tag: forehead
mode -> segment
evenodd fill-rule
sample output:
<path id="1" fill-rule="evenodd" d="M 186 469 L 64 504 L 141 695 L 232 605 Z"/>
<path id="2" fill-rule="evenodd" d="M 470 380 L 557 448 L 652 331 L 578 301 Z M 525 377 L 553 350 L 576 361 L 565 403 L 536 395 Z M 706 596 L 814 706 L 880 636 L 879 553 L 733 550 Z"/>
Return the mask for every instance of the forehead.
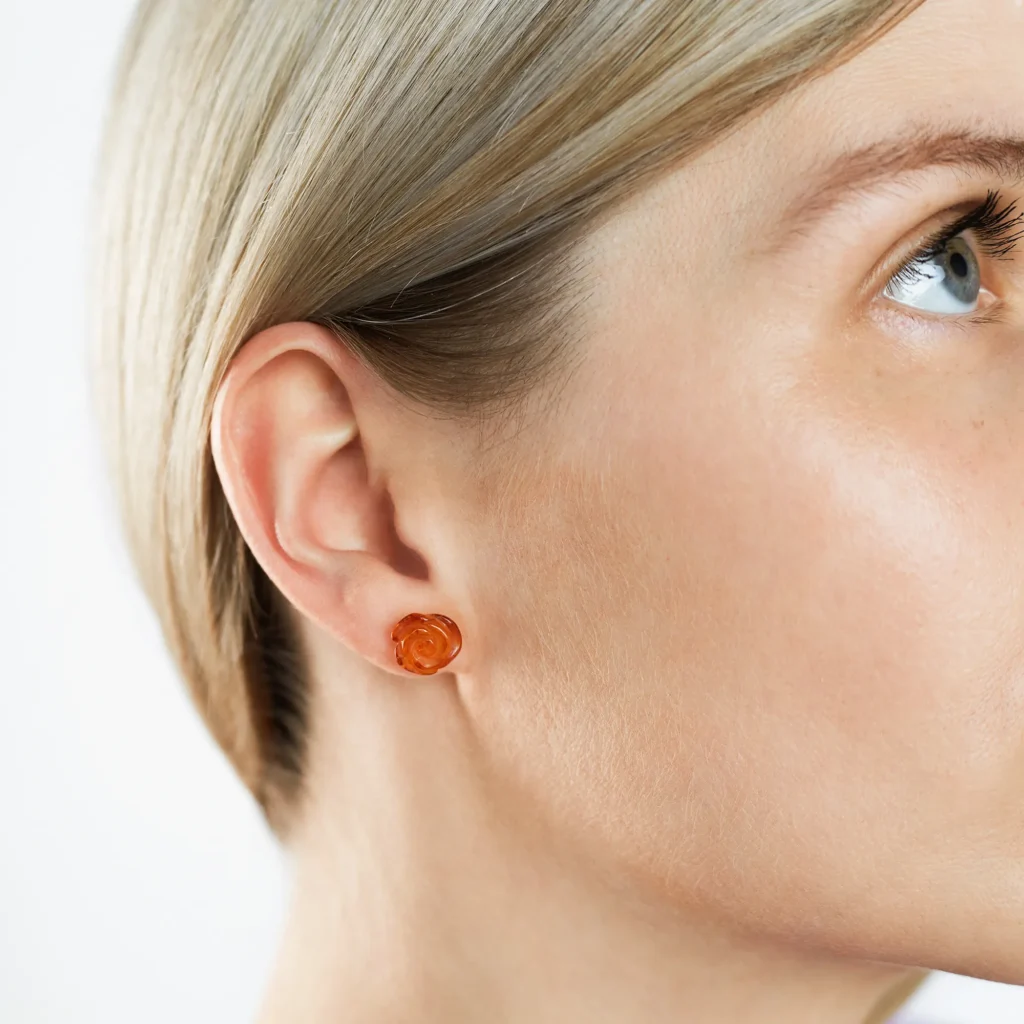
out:
<path id="1" fill-rule="evenodd" d="M 1002 137 L 1024 137 L 1024 0 L 926 0 L 903 20 L 850 60 L 795 89 L 692 160 L 653 183 L 620 209 L 620 217 L 593 238 L 607 254 L 611 242 L 620 279 L 628 241 L 642 247 L 645 260 L 675 257 L 675 247 L 700 240 L 702 262 L 710 274 L 729 270 L 743 241 L 776 234 L 781 214 L 799 201 L 817 173 L 845 155 L 884 140 L 899 140 L 902 135 L 967 129 Z"/>
<path id="2" fill-rule="evenodd" d="M 866 143 L 877 137 L 893 134 L 905 123 L 984 123 L 1010 132 L 1024 123 L 1024 0 L 927 0 L 905 19 L 848 62 L 782 98 L 759 121 L 755 133 L 778 140 L 776 150 L 797 149 L 802 137 L 828 141 L 835 149 Z"/>

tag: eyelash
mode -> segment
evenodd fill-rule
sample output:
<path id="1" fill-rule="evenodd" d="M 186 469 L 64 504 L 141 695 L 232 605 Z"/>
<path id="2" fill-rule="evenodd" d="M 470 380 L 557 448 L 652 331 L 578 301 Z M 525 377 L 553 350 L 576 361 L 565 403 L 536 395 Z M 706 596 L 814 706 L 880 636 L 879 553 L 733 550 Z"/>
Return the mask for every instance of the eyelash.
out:
<path id="1" fill-rule="evenodd" d="M 1015 226 L 1024 219 L 1024 210 L 1011 218 L 1016 204 L 1014 200 L 1001 209 L 996 209 L 1002 197 L 1001 192 L 989 190 L 985 200 L 946 227 L 939 229 L 926 239 L 924 243 L 901 264 L 887 283 L 912 284 L 921 277 L 920 266 L 940 255 L 949 241 L 968 230 L 973 230 L 979 239 L 979 248 L 991 258 L 1004 260 L 1012 258 L 1018 242 L 1024 238 L 1024 227 L 1014 233 Z M 995 304 L 982 313 L 961 317 L 946 315 L 942 319 L 972 323 L 999 322 L 1001 304 Z"/>

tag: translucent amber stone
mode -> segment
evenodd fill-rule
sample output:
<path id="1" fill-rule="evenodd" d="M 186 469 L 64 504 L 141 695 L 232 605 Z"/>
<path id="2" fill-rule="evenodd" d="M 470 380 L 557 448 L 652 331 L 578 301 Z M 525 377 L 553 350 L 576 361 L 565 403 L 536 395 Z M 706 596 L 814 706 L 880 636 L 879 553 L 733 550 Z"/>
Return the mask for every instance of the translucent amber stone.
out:
<path id="1" fill-rule="evenodd" d="M 399 665 L 409 671 L 418 674 L 432 674 L 449 664 L 461 649 L 462 639 L 459 628 L 451 618 L 437 613 L 431 614 L 411 613 L 400 620 L 392 629 L 391 638 L 396 641 L 396 658 Z"/>

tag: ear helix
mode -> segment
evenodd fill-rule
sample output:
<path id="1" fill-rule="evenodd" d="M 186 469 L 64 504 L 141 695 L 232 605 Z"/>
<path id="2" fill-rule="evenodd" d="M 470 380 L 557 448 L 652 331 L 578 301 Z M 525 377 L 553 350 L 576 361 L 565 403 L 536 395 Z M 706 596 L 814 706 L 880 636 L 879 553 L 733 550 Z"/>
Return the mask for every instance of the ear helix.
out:
<path id="1" fill-rule="evenodd" d="M 396 659 L 399 665 L 412 673 L 426 675 L 435 673 L 450 663 L 461 649 L 462 637 L 458 626 L 452 619 L 442 614 L 409 613 L 396 624 L 391 631 L 391 639 L 396 641 Z"/>

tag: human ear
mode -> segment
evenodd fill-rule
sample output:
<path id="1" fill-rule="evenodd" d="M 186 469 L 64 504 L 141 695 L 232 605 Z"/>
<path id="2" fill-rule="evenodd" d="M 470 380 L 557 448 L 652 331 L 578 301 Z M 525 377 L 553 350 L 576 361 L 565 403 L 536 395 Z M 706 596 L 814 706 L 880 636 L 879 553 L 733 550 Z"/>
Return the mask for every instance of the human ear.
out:
<path id="1" fill-rule="evenodd" d="M 215 398 L 211 428 L 212 455 L 226 498 L 246 543 L 270 579 L 300 613 L 377 667 L 403 675 L 409 674 L 398 662 L 392 628 L 409 613 L 441 614 L 460 621 L 458 610 L 429 580 L 429 566 L 420 553 L 410 551 L 396 536 L 392 498 L 377 480 L 387 476 L 369 465 L 352 397 L 382 386 L 329 329 L 309 322 L 289 322 L 265 329 L 248 340 L 230 364 Z M 392 434 L 373 450 L 384 451 L 397 440 Z M 460 649 L 459 668 L 467 661 Z"/>

